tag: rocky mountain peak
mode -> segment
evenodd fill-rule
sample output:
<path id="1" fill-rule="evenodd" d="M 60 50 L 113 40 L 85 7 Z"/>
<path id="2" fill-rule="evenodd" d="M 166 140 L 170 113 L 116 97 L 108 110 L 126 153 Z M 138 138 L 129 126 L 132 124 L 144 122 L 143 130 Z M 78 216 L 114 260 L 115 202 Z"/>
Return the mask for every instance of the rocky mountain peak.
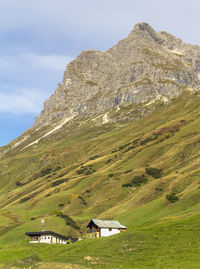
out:
<path id="1" fill-rule="evenodd" d="M 152 43 L 154 41 L 158 43 L 159 43 L 163 42 L 162 41 L 159 37 L 154 29 L 147 23 L 143 22 L 144 23 L 140 23 L 136 24 L 134 28 L 130 33 L 128 37 L 129 39 L 133 38 L 134 39 L 140 39 L 144 40 L 149 41 L 150 38 Z"/>
<path id="2" fill-rule="evenodd" d="M 141 30 L 144 31 L 151 32 L 155 32 L 153 28 L 148 23 L 144 22 L 140 23 L 137 23 L 134 27 L 133 31 Z"/>
<path id="3" fill-rule="evenodd" d="M 141 33 L 150 35 L 150 36 L 155 38 L 156 34 L 156 33 L 152 27 L 147 23 L 143 22 L 144 23 L 139 23 L 135 25 L 134 29 L 131 31 L 130 35 L 134 35 L 134 34 L 139 32 Z"/>
<path id="4" fill-rule="evenodd" d="M 69 63 L 64 73 L 63 80 L 58 86 L 54 94 L 45 102 L 43 111 L 36 119 L 33 128 L 40 128 L 64 119 L 76 117 L 83 118 L 93 117 L 100 113 L 105 116 L 111 121 L 115 121 L 121 119 L 134 119 L 136 108 L 142 111 L 142 116 L 145 110 L 154 103 L 159 102 L 169 102 L 175 97 L 180 95 L 184 90 L 197 91 L 200 89 L 199 79 L 200 65 L 200 48 L 196 46 L 187 45 L 179 39 L 163 31 L 157 33 L 148 23 L 138 23 L 127 37 L 105 52 L 94 50 L 83 51 L 76 59 Z M 120 108 L 129 106 L 132 110 L 125 115 L 120 114 Z"/>

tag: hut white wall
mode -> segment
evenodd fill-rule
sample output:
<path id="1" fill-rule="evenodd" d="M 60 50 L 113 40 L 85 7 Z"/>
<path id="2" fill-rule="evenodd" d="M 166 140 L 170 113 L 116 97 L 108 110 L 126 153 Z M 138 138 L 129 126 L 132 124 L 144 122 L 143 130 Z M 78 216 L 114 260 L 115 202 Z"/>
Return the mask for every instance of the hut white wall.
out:
<path id="1" fill-rule="evenodd" d="M 120 231 L 121 230 L 117 229 L 112 228 L 110 231 L 109 228 L 101 228 L 101 236 L 104 237 L 110 236 L 116 234 L 120 233 Z"/>
<path id="2" fill-rule="evenodd" d="M 36 240 L 32 241 L 34 240 L 30 240 L 30 243 L 43 243 L 52 244 L 50 243 L 57 244 L 66 244 L 66 240 L 65 240 L 61 238 L 57 238 L 51 235 L 42 235 L 40 238 L 39 236 L 37 242 Z"/>
<path id="3" fill-rule="evenodd" d="M 61 238 L 57 238 L 52 236 L 52 243 L 57 244 L 55 243 L 60 244 L 66 244 L 66 240 L 65 240 Z"/>
<path id="4" fill-rule="evenodd" d="M 30 239 L 30 243 L 40 243 L 38 241 L 34 240 L 34 241 Z"/>
<path id="5" fill-rule="evenodd" d="M 40 238 L 40 243 L 51 243 L 51 240 L 52 236 L 50 235 L 42 235 Z"/>

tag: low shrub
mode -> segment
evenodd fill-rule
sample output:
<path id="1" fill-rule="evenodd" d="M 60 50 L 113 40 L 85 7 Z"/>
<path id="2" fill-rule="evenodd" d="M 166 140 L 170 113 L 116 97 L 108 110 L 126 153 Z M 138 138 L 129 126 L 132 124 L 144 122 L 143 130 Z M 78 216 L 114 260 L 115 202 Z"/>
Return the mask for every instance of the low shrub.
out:
<path id="1" fill-rule="evenodd" d="M 132 187 L 132 184 L 130 183 L 126 183 L 121 185 L 123 186 L 121 187 Z"/>
<path id="2" fill-rule="evenodd" d="M 131 183 L 135 186 L 139 186 L 143 183 L 146 183 L 148 179 L 143 175 L 141 176 L 137 176 L 132 179 Z"/>
<path id="3" fill-rule="evenodd" d="M 161 176 L 162 169 L 159 169 L 151 167 L 146 167 L 148 168 L 145 168 L 146 173 L 154 177 L 155 178 L 160 178 Z"/>
<path id="4" fill-rule="evenodd" d="M 147 137 L 147 138 L 141 141 L 140 142 L 141 146 L 142 145 L 148 144 L 147 143 L 152 141 L 155 140 L 155 137 Z"/>
<path id="5" fill-rule="evenodd" d="M 90 189 L 86 189 L 85 193 L 91 193 L 91 190 Z"/>
<path id="6" fill-rule="evenodd" d="M 166 197 L 166 199 L 172 203 L 173 203 L 179 200 L 178 196 L 177 196 L 174 194 L 167 194 Z"/>
<path id="7" fill-rule="evenodd" d="M 78 226 L 74 220 L 67 215 L 64 215 L 62 212 L 58 211 L 54 213 L 56 214 L 55 215 L 58 217 L 62 217 L 61 218 L 65 219 L 66 223 L 66 225 L 70 225 L 69 226 L 76 230 L 80 230 L 79 226 Z"/>
<path id="8" fill-rule="evenodd" d="M 140 139 L 138 138 L 134 140 L 133 141 L 132 143 L 135 145 L 138 145 Z"/>
<path id="9" fill-rule="evenodd" d="M 87 169 L 83 168 L 78 170 L 75 172 L 78 174 L 84 174 L 86 170 Z"/>
<path id="10" fill-rule="evenodd" d="M 65 171 L 65 172 L 58 173 L 55 179 L 61 178 L 62 177 L 66 175 L 67 174 L 69 173 Z M 50 175 L 49 177 L 51 177 Z"/>
<path id="11" fill-rule="evenodd" d="M 18 181 L 16 182 L 16 186 L 20 187 L 25 185 L 25 183 L 20 183 L 22 182 Z"/>
<path id="12" fill-rule="evenodd" d="M 137 187 L 141 185 L 141 184 L 145 184 L 148 180 L 145 176 L 146 175 L 141 175 L 143 176 L 135 176 L 132 180 L 132 181 L 128 183 L 122 184 L 122 187 L 130 187 L 134 186 Z"/>
<path id="13" fill-rule="evenodd" d="M 23 203 L 31 199 L 33 196 L 29 196 L 31 197 L 27 197 L 20 199 L 20 203 Z"/>
<path id="14" fill-rule="evenodd" d="M 124 149 L 132 143 L 128 143 L 126 144 L 125 144 L 119 147 L 118 150 L 119 151 L 123 149 Z"/>
<path id="15" fill-rule="evenodd" d="M 163 191 L 163 188 L 157 187 L 154 189 L 157 191 Z"/>
<path id="16" fill-rule="evenodd" d="M 69 181 L 69 179 L 67 178 L 65 179 L 63 179 L 57 180 L 53 182 L 52 183 L 52 187 L 58 186 L 59 185 L 65 182 Z"/>
<path id="17" fill-rule="evenodd" d="M 108 164 L 114 160 L 111 159 L 109 159 L 104 163 Z"/>
<path id="18" fill-rule="evenodd" d="M 78 196 L 78 197 L 82 202 L 84 205 L 87 205 L 87 203 L 83 197 L 82 196 Z"/>
<path id="19" fill-rule="evenodd" d="M 127 152 L 135 148 L 135 146 L 131 146 L 129 147 L 124 151 Z"/>
<path id="20" fill-rule="evenodd" d="M 47 168 L 43 170 L 41 170 L 40 175 L 42 177 L 51 173 L 52 171 L 52 169 L 51 168 Z"/>
<path id="21" fill-rule="evenodd" d="M 92 165 L 90 165 L 88 166 L 84 167 L 86 166 L 81 166 L 81 169 L 77 170 L 76 173 L 80 175 L 82 174 L 89 175 L 97 171 L 94 169 L 93 169 Z"/>
<path id="22" fill-rule="evenodd" d="M 94 160 L 100 157 L 98 156 L 100 155 L 96 155 L 91 157 L 90 156 L 89 160 Z"/>
<path id="23" fill-rule="evenodd" d="M 60 166 L 56 166 L 58 167 L 55 167 L 54 171 L 57 171 L 63 168 Z"/>
<path id="24" fill-rule="evenodd" d="M 91 170 L 89 170 L 85 172 L 85 175 L 89 175 L 95 172 L 97 170 L 93 169 Z"/>
<path id="25" fill-rule="evenodd" d="M 126 170 L 124 173 L 126 174 L 132 172 L 131 168 L 130 170 Z"/>
<path id="26" fill-rule="evenodd" d="M 111 152 L 114 153 L 122 150 L 126 148 L 133 143 L 130 143 L 132 142 L 125 144 L 116 149 L 115 149 Z M 124 151 L 126 152 L 134 148 L 134 146 L 130 146 L 129 148 Z"/>

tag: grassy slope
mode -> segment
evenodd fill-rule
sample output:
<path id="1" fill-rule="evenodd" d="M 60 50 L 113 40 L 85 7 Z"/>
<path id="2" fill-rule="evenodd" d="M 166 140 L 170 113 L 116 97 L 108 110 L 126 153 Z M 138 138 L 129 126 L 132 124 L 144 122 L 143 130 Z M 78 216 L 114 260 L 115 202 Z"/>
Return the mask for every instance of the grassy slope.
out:
<path id="1" fill-rule="evenodd" d="M 66 137 L 55 135 L 53 140 L 41 141 L 36 145 L 18 153 L 11 153 L 0 162 L 0 241 L 2 249 L 0 251 L 0 263 L 14 264 L 16 260 L 24 260 L 21 264 L 17 263 L 12 266 L 22 266 L 39 262 L 42 269 L 48 260 L 56 262 L 53 266 L 63 268 L 61 262 L 75 264 L 88 268 L 151 268 L 199 268 L 200 261 L 196 252 L 198 248 L 199 240 L 194 234 L 198 233 L 199 212 L 200 208 L 199 182 L 200 170 L 199 166 L 200 142 L 199 108 L 200 101 L 198 95 L 185 94 L 167 106 L 159 105 L 153 114 L 139 121 L 115 124 L 89 128 L 85 125 L 79 135 Z M 91 218 L 114 218 L 119 220 L 128 227 L 128 232 L 108 238 L 97 240 L 85 240 L 69 246 L 31 246 L 25 241 L 24 232 L 34 230 L 40 230 L 40 217 L 45 217 L 48 230 L 52 230 L 65 234 L 79 235 L 85 233 L 87 221 Z M 148 179 L 147 183 L 137 187 L 122 187 L 122 184 L 129 183 L 135 176 L 144 174 Z M 162 170 L 162 177 L 157 179 L 144 173 L 146 167 L 154 167 Z M 56 216 L 58 210 L 72 218 L 81 229 L 75 229 L 73 225 L 66 225 L 65 220 Z M 167 201 L 165 195 L 172 192 L 176 193 L 179 198 L 178 202 L 172 204 Z M 59 254 L 52 256 L 52 251 Z"/>
<path id="2" fill-rule="evenodd" d="M 198 236 L 200 229 L 198 224 L 200 220 L 200 215 L 198 215 L 151 226 L 143 226 L 134 230 L 107 238 L 84 240 L 74 244 L 65 246 L 31 245 L 27 243 L 4 245 L 0 252 L 2 268 L 10 268 L 7 266 L 13 266 L 12 268 L 22 267 L 36 264 L 36 268 L 41 268 L 49 268 L 41 266 L 47 266 L 47 262 L 54 262 L 58 268 L 66 268 L 63 266 L 71 264 L 79 266 L 77 268 L 166 268 L 199 268 L 200 264 L 199 250 L 200 240 Z M 50 268 L 55 265 L 51 264 Z M 76 268 L 72 266 L 70 268 Z"/>

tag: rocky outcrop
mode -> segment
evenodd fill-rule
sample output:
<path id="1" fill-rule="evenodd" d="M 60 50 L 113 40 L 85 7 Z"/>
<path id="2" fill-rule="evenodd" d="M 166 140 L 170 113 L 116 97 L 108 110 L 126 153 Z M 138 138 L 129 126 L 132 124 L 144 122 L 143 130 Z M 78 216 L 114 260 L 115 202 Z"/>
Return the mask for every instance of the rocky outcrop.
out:
<path id="1" fill-rule="evenodd" d="M 43 111 L 36 119 L 33 128 L 39 128 L 53 123 L 59 120 L 77 115 L 83 118 L 118 107 L 131 105 L 133 106 L 143 106 L 157 101 L 164 102 L 169 102 L 175 97 L 179 96 L 184 90 L 195 91 L 200 91 L 200 85 L 199 79 L 200 69 L 200 47 L 197 46 L 187 45 L 179 39 L 165 32 L 155 32 L 149 24 L 145 23 L 139 23 L 134 28 L 127 38 L 122 40 L 116 45 L 105 52 L 92 50 L 82 52 L 75 60 L 68 64 L 63 77 L 63 82 L 57 86 L 55 93 L 45 102 Z M 115 119 L 115 114 L 112 113 L 111 121 Z"/>

